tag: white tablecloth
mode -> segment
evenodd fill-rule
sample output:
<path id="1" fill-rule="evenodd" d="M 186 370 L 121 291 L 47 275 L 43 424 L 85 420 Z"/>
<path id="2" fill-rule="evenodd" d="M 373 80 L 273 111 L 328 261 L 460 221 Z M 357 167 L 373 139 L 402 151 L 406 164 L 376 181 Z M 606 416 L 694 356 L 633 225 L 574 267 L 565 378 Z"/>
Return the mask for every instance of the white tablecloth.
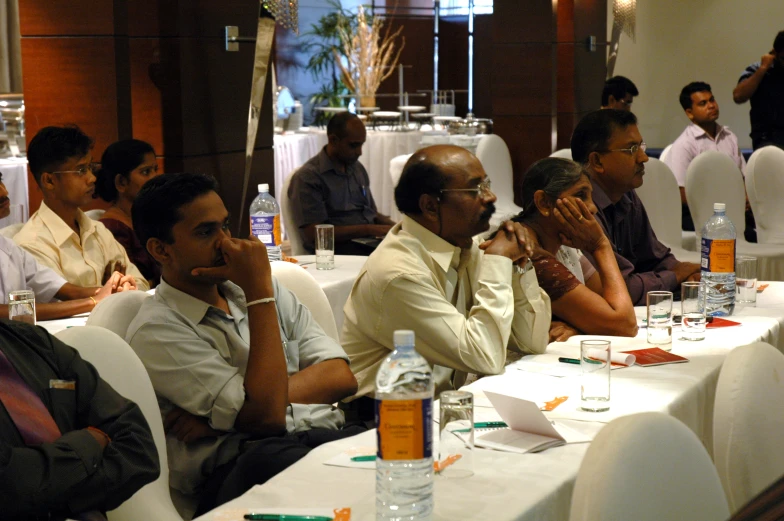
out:
<path id="1" fill-rule="evenodd" d="M 23 210 L 22 212 L 25 223 L 29 217 L 29 194 L 28 189 L 27 162 L 26 158 L 4 158 L 0 160 L 0 173 L 2 173 L 2 181 L 8 191 L 11 205 L 22 205 Z M 7 219 L 0 219 L 0 229 L 12 223 L 7 221 Z"/>
<path id="2" fill-rule="evenodd" d="M 305 255 L 296 257 L 316 280 L 324 291 L 329 301 L 334 315 L 338 333 L 342 335 L 342 327 L 344 320 L 343 309 L 353 286 L 354 281 L 368 257 L 360 256 L 335 255 L 335 268 L 331 270 L 316 270 L 315 255 Z"/>
<path id="3" fill-rule="evenodd" d="M 579 412 L 579 381 L 577 377 L 559 378 L 518 370 L 519 362 L 508 366 L 503 375 L 481 379 L 467 388 L 474 392 L 477 408 L 484 402 L 481 391 L 491 389 L 539 401 L 567 394 L 570 398 L 548 416 L 587 421 L 596 426 L 623 415 L 646 411 L 660 411 L 676 417 L 692 429 L 710 450 L 712 443 L 712 419 L 716 382 L 726 354 L 736 346 L 761 340 L 783 349 L 781 327 L 784 322 L 784 310 L 774 307 L 784 303 L 783 284 L 773 284 L 761 295 L 757 308 L 742 307 L 733 318 L 742 326 L 708 330 L 702 342 L 679 341 L 679 328 L 674 328 L 673 352 L 690 358 L 688 363 L 643 368 L 638 366 L 613 371 L 610 410 L 603 413 Z M 475 475 L 467 479 L 435 479 L 435 520 L 471 519 L 516 520 L 567 520 L 574 482 L 588 444 L 576 444 L 549 449 L 539 454 L 516 454 L 477 449 L 474 459 Z M 352 507 L 352 519 L 373 519 L 375 504 L 375 474 L 370 470 L 325 466 L 323 462 L 352 447 L 375 447 L 375 430 L 356 437 L 324 445 L 312 451 L 307 457 L 263 485 L 255 487 L 239 498 L 198 520 L 235 520 L 227 511 L 245 512 L 255 506 L 274 507 Z M 557 364 L 557 356 L 579 357 L 579 337 L 564 343 L 552 343 L 540 358 Z M 648 348 L 643 328 L 636 339 L 611 338 L 616 349 Z M 642 317 L 644 308 L 637 308 L 637 315 Z"/>
<path id="4" fill-rule="evenodd" d="M 389 173 L 389 165 L 392 158 L 405 154 L 410 154 L 416 151 L 422 138 L 422 133 L 418 131 L 402 132 L 367 130 L 367 138 L 360 161 L 367 170 L 370 180 L 370 188 L 379 212 L 390 217 L 396 221 L 402 217 L 394 203 L 394 184 Z M 316 155 L 327 142 L 326 131 L 313 129 L 309 134 L 278 135 L 274 136 L 275 156 L 275 193 L 278 200 L 282 197 L 281 189 L 286 178 L 310 158 Z"/>

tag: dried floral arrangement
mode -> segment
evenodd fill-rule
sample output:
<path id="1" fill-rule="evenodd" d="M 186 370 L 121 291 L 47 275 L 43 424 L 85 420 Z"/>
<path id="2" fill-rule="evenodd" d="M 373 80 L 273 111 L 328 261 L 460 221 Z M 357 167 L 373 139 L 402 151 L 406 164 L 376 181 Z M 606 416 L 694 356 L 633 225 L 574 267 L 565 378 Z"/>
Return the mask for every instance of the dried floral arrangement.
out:
<path id="1" fill-rule="evenodd" d="M 392 33 L 388 25 L 385 30 L 382 18 L 374 16 L 369 21 L 364 9 L 361 5 L 357 14 L 357 24 L 353 27 L 345 25 L 337 28 L 342 47 L 342 56 L 336 48 L 332 50 L 335 61 L 341 72 L 341 79 L 346 86 L 359 97 L 361 106 L 375 106 L 375 95 L 381 83 L 394 73 L 405 45 L 405 37 L 400 37 L 402 26 Z M 400 46 L 395 45 L 399 36 L 401 41 Z"/>

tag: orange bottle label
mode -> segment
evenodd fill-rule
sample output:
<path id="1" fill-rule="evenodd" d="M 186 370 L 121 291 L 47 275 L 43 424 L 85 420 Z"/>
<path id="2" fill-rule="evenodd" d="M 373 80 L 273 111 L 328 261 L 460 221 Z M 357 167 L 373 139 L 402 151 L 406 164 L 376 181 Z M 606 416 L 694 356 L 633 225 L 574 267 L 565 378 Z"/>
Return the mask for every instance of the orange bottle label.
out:
<path id="1" fill-rule="evenodd" d="M 376 416 L 378 444 L 378 458 L 385 460 L 414 460 L 432 457 L 432 398 L 423 400 L 376 400 Z"/>
<path id="2" fill-rule="evenodd" d="M 703 238 L 701 246 L 702 252 L 702 269 L 715 273 L 731 273 L 735 271 L 735 249 L 736 241 L 732 239 L 716 239 L 712 240 Z"/>

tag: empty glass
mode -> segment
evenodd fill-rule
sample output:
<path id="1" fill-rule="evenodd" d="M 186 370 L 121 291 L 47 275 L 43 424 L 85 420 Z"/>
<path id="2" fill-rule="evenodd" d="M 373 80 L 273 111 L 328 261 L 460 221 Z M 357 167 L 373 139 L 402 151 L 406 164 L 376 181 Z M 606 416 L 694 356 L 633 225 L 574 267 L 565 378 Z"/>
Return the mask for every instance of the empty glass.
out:
<path id="1" fill-rule="evenodd" d="M 329 270 L 334 269 L 334 257 L 335 243 L 334 226 L 330 224 L 326 225 L 316 225 L 316 266 L 318 270 Z"/>
<path id="2" fill-rule="evenodd" d="M 668 291 L 652 291 L 647 293 L 647 339 L 648 343 L 655 344 L 662 349 L 667 351 L 671 350 L 672 338 L 672 315 L 673 293 Z"/>
<path id="3" fill-rule="evenodd" d="M 440 404 L 439 430 L 440 432 L 438 465 L 446 467 L 439 471 L 439 475 L 448 478 L 464 478 L 473 475 L 474 425 L 473 394 L 466 391 L 445 391 L 439 396 Z"/>
<path id="4" fill-rule="evenodd" d="M 680 339 L 690 341 L 697 341 L 705 339 L 706 322 L 705 293 L 702 282 L 684 282 L 681 286 L 682 316 L 682 322 L 681 329 L 682 335 Z"/>
<path id="5" fill-rule="evenodd" d="M 28 323 L 34 325 L 36 324 L 35 297 L 33 290 L 21 290 L 9 292 L 9 302 L 8 307 L 9 319 Z"/>
<path id="6" fill-rule="evenodd" d="M 581 409 L 586 411 L 595 412 L 605 411 L 609 409 L 610 393 L 611 351 L 611 343 L 607 340 L 582 340 L 580 344 L 581 354 L 580 362 L 581 370 Z"/>

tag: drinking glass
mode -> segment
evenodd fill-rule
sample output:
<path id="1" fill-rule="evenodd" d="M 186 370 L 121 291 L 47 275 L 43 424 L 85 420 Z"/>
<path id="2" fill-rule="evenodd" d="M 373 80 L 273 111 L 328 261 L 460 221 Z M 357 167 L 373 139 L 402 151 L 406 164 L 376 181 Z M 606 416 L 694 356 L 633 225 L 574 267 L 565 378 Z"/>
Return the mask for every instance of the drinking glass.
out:
<path id="1" fill-rule="evenodd" d="M 664 350 L 667 351 L 671 350 L 672 338 L 672 315 L 673 293 L 668 291 L 652 291 L 647 293 L 647 341 L 652 344 L 656 344 Z"/>
<path id="2" fill-rule="evenodd" d="M 439 397 L 440 402 L 439 439 L 439 465 L 448 465 L 440 471 L 438 475 L 449 478 L 463 478 L 473 476 L 474 425 L 473 394 L 466 391 L 444 391 Z M 453 460 L 451 464 L 447 462 Z"/>
<path id="3" fill-rule="evenodd" d="M 755 305 L 757 296 L 757 258 L 753 256 L 736 256 L 736 303 L 740 303 L 750 305 Z"/>
<path id="4" fill-rule="evenodd" d="M 705 338 L 706 323 L 705 294 L 704 288 L 702 282 L 684 282 L 681 286 L 682 316 L 682 322 L 681 329 L 682 335 L 681 339 L 689 341 L 699 341 Z"/>
<path id="5" fill-rule="evenodd" d="M 334 226 L 330 224 L 326 225 L 316 225 L 316 266 L 318 270 L 329 270 L 334 269 L 334 257 L 335 243 Z"/>
<path id="6" fill-rule="evenodd" d="M 609 410 L 610 391 L 611 355 L 611 344 L 609 340 L 584 340 L 580 341 L 581 356 L 580 360 L 581 372 L 581 409 L 585 411 L 598 412 Z"/>
<path id="7" fill-rule="evenodd" d="M 9 319 L 28 323 L 34 325 L 36 324 L 35 296 L 33 290 L 17 290 L 9 293 L 9 302 L 8 307 Z"/>

